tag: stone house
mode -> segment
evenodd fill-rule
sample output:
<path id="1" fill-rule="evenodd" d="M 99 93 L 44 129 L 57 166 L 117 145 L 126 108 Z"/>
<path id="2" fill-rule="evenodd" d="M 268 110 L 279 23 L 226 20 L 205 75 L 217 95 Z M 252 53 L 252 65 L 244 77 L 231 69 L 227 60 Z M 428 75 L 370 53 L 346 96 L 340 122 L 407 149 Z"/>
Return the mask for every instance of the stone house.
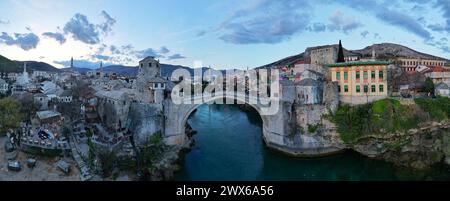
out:
<path id="1" fill-rule="evenodd" d="M 107 124 L 108 128 L 112 129 L 117 130 L 125 128 L 128 116 L 129 109 L 131 104 L 131 97 L 132 91 L 124 88 L 125 89 L 109 91 L 100 90 L 95 93 L 95 95 L 97 98 L 97 111 L 99 116 L 101 120 Z"/>
<path id="2" fill-rule="evenodd" d="M 323 99 L 323 84 L 320 82 L 314 79 L 310 78 L 307 78 L 295 83 L 296 92 L 297 96 L 295 100 L 298 104 L 305 105 L 317 104 L 321 104 Z"/>
<path id="3" fill-rule="evenodd" d="M 49 97 L 42 93 L 38 93 L 33 96 L 33 100 L 35 105 L 39 106 L 39 109 L 42 110 L 46 110 L 48 109 L 49 101 Z"/>

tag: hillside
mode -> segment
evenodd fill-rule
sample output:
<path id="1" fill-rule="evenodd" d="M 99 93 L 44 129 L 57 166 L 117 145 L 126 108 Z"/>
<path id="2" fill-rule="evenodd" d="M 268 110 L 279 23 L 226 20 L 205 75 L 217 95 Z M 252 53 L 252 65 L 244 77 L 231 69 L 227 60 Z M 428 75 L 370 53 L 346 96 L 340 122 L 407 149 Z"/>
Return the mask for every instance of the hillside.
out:
<path id="1" fill-rule="evenodd" d="M 434 59 L 447 60 L 447 59 L 431 55 L 425 53 L 419 52 L 410 48 L 406 47 L 402 45 L 390 43 L 383 43 L 381 44 L 376 44 L 372 45 L 360 50 L 354 50 L 354 52 L 356 52 L 364 56 L 369 56 L 369 58 L 372 53 L 373 48 L 378 56 L 383 58 L 387 58 L 406 57 L 415 58 L 430 59 Z"/>
<path id="2" fill-rule="evenodd" d="M 58 72 L 62 71 L 61 70 L 47 63 L 43 62 L 31 61 L 15 61 L 15 63 L 21 67 L 19 68 L 23 70 L 23 66 L 24 62 L 28 63 L 27 64 L 27 68 L 30 69 L 37 71 L 57 72 Z"/>
<path id="3" fill-rule="evenodd" d="M 139 67 L 135 66 L 111 65 L 109 66 L 103 67 L 102 71 L 109 73 L 114 72 L 124 76 L 136 76 L 138 72 L 138 68 Z M 177 65 L 165 64 L 161 64 L 161 75 L 164 77 L 171 76 L 172 72 L 178 69 L 182 68 L 187 70 L 193 74 L 196 69 L 190 68 L 185 66 Z M 74 70 L 80 73 L 85 73 L 92 70 L 97 70 L 99 69 L 79 68 L 74 68 Z M 207 68 L 203 67 L 205 68 L 202 68 L 202 72 L 206 71 Z M 69 68 L 64 68 L 63 70 L 65 71 L 70 70 Z"/>
<path id="4" fill-rule="evenodd" d="M 350 54 L 354 54 L 359 55 L 365 57 L 371 57 L 373 48 L 378 58 L 387 59 L 394 59 L 400 57 L 418 58 L 427 59 L 439 59 L 446 60 L 450 62 L 450 60 L 417 51 L 399 44 L 387 43 L 383 43 L 379 44 L 375 44 L 359 50 L 348 50 L 344 48 L 344 55 Z M 266 68 L 274 66 L 282 66 L 291 65 L 298 61 L 303 60 L 306 55 L 304 51 L 302 53 L 288 57 L 282 59 L 275 62 L 258 67 L 256 68 Z M 331 45 L 312 47 L 306 49 L 310 50 L 328 46 L 339 46 L 336 44 L 335 45 Z"/>
<path id="5" fill-rule="evenodd" d="M 0 72 L 20 72 L 22 68 L 13 61 L 12 61 L 7 58 L 0 55 Z"/>

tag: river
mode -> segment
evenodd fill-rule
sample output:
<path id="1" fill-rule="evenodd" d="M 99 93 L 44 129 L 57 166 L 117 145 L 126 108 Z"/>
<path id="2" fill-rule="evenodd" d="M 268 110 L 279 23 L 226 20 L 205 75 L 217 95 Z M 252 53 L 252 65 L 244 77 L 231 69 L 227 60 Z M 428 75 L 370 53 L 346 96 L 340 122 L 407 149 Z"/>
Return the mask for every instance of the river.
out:
<path id="1" fill-rule="evenodd" d="M 371 159 L 350 151 L 328 157 L 308 159 L 293 158 L 274 151 L 266 147 L 262 139 L 262 122 L 259 115 L 255 112 L 244 112 L 234 105 L 202 105 L 190 117 L 188 121 L 192 128 L 199 132 L 194 136 L 195 144 L 190 152 L 185 157 L 182 169 L 175 174 L 175 180 L 186 181 L 212 181 L 219 180 L 232 181 L 285 180 L 308 181 L 323 180 L 327 181 L 344 180 L 368 181 L 389 180 L 450 180 L 450 170 L 444 167 L 436 167 L 427 171 L 412 170 L 396 167 L 387 162 Z"/>

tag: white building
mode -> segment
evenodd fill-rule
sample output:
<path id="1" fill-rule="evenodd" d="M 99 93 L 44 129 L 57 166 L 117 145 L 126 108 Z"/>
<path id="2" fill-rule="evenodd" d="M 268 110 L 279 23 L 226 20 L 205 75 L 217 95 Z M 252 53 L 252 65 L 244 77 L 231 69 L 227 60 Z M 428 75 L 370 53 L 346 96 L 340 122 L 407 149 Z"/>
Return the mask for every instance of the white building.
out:
<path id="1" fill-rule="evenodd" d="M 2 94 L 6 94 L 9 89 L 9 85 L 5 80 L 1 79 L 0 80 L 0 93 Z"/>
<path id="2" fill-rule="evenodd" d="M 437 85 L 436 84 L 435 91 L 435 95 L 444 96 L 450 97 L 450 90 L 449 86 L 445 83 L 442 83 L 442 82 Z"/>
<path id="3" fill-rule="evenodd" d="M 50 74 L 45 71 L 35 71 L 37 70 L 33 71 L 32 76 L 33 79 L 43 78 L 47 78 L 47 79 L 51 78 Z"/>
<path id="4" fill-rule="evenodd" d="M 59 102 L 66 103 L 70 103 L 74 100 L 73 99 L 72 91 L 68 90 L 63 91 L 61 94 L 60 94 L 58 98 L 59 100 Z"/>
<path id="5" fill-rule="evenodd" d="M 62 93 L 62 89 L 58 85 L 53 82 L 49 81 L 45 81 L 40 84 L 41 85 L 40 88 L 41 92 L 48 95 L 49 94 L 58 94 Z"/>

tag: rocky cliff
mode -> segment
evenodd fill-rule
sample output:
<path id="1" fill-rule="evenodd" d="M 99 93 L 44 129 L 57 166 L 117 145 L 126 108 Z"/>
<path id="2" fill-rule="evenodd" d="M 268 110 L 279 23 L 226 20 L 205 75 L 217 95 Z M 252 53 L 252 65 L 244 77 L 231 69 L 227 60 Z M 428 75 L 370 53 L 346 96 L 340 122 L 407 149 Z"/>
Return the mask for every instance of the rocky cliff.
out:
<path id="1" fill-rule="evenodd" d="M 353 144 L 349 146 L 351 148 L 362 154 L 372 158 L 380 159 L 395 163 L 396 165 L 421 169 L 427 168 L 444 162 L 448 165 L 450 165 L 450 123 L 427 122 L 423 124 L 417 129 L 412 129 L 406 132 L 393 133 L 385 136 L 373 135 L 369 135 L 359 139 Z"/>
<path id="2" fill-rule="evenodd" d="M 134 140 L 137 147 L 142 146 L 146 144 L 151 136 L 155 133 L 159 132 L 163 132 L 164 128 L 164 117 L 162 112 L 160 108 L 151 104 L 132 103 L 130 107 L 130 112 L 129 110 L 128 118 L 130 123 L 129 128 L 133 135 Z"/>

